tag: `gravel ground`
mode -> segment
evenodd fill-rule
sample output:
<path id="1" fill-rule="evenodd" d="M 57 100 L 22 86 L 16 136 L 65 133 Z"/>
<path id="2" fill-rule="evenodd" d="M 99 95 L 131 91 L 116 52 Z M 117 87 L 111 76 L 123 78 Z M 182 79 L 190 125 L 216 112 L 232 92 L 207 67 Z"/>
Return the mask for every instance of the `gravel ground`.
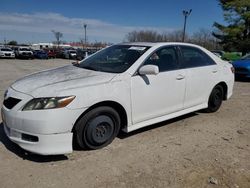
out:
<path id="1" fill-rule="evenodd" d="M 178 187 L 200 187 L 250 188 L 250 82 L 235 82 L 233 97 L 228 101 L 224 102 L 219 112 L 211 114 L 201 113 L 203 112 L 192 113 L 170 121 L 163 122 L 129 134 L 122 134 L 109 146 L 100 150 L 94 151 L 75 151 L 71 154 L 59 156 L 40 156 L 32 154 L 28 154 L 16 145 L 10 142 L 4 134 L 2 124 L 0 119 L 0 188 L 11 187 L 66 187 Z M 23 76 L 37 71 L 68 64 L 72 61 L 59 59 L 51 60 L 6 60 L 0 59 L 0 101 L 2 104 L 4 92 L 13 81 Z"/>

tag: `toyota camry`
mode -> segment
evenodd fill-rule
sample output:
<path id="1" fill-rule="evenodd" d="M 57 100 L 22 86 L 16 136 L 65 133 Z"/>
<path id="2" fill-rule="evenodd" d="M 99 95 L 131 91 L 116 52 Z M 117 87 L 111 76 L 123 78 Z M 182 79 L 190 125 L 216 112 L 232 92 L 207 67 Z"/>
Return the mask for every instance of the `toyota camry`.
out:
<path id="1" fill-rule="evenodd" d="M 120 131 L 130 132 L 143 127 L 196 111 L 203 109 L 208 112 L 216 112 L 220 107 L 223 101 L 228 99 L 232 96 L 234 81 L 234 70 L 231 64 L 221 59 L 209 51 L 199 46 L 183 43 L 122 43 L 105 48 L 78 63 L 36 73 L 23 77 L 12 84 L 5 93 L 3 105 L 1 111 L 5 132 L 9 139 L 28 151 L 43 155 L 51 155 L 71 153 L 73 142 L 83 149 L 98 149 L 106 146 L 112 142 Z"/>

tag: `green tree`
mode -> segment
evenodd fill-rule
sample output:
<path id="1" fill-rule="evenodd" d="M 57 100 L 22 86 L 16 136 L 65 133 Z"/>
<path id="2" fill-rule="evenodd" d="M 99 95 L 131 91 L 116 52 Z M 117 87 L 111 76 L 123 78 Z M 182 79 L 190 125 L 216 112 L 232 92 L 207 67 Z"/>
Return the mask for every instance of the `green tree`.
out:
<path id="1" fill-rule="evenodd" d="M 14 45 L 14 46 L 18 44 L 17 41 L 11 40 L 13 41 L 10 41 L 6 44 L 10 45 Z"/>
<path id="2" fill-rule="evenodd" d="M 213 35 L 220 40 L 220 45 L 221 43 L 225 50 L 231 51 L 236 50 L 242 52 L 243 55 L 250 51 L 250 0 L 219 0 L 219 4 L 220 4 L 224 13 L 224 18 L 228 25 L 223 25 L 216 22 L 214 24 L 216 31 L 213 32 Z"/>

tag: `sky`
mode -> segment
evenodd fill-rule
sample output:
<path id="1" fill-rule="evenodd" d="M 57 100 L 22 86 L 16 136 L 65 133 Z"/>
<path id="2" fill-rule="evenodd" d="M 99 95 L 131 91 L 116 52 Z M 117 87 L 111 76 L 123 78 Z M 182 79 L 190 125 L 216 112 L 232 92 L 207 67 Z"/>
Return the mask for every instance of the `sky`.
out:
<path id="1" fill-rule="evenodd" d="M 183 29 L 184 17 L 181 11 L 192 9 L 192 12 L 187 21 L 187 33 L 190 35 L 202 28 L 212 30 L 214 21 L 223 23 L 223 13 L 219 5 L 217 0 L 155 0 L 151 1 L 141 0 L 92 0 L 87 1 L 81 0 L 15 0 L 1 0 L 0 7 L 0 44 L 5 41 L 15 40 L 19 43 L 51 42 L 56 40 L 51 30 L 59 31 L 64 34 L 62 40 L 69 42 L 74 41 L 79 41 L 84 38 L 84 31 L 83 24 L 87 24 L 87 42 L 105 42 L 116 43 L 124 41 L 127 33 L 136 30 L 153 30 L 162 33 Z"/>

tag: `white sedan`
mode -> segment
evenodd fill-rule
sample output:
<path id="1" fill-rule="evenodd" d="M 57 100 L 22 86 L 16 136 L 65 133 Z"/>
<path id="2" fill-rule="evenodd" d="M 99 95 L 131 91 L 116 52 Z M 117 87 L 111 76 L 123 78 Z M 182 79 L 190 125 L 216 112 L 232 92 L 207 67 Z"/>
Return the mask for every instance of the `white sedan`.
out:
<path id="1" fill-rule="evenodd" d="M 9 48 L 0 48 L 0 58 L 15 58 L 15 54 L 13 50 Z"/>
<path id="2" fill-rule="evenodd" d="M 205 108 L 207 112 L 216 112 L 220 107 L 223 100 L 229 99 L 232 94 L 234 82 L 234 70 L 231 64 L 222 60 L 212 53 L 205 49 L 196 45 L 181 43 L 123 43 L 106 48 L 78 63 L 29 75 L 18 80 L 9 87 L 5 94 L 2 110 L 2 116 L 5 132 L 9 139 L 16 143 L 24 149 L 37 154 L 48 155 L 63 154 L 72 152 L 72 142 L 76 143 L 83 149 L 98 149 L 110 144 L 121 130 L 128 132 L 150 125 Z"/>

